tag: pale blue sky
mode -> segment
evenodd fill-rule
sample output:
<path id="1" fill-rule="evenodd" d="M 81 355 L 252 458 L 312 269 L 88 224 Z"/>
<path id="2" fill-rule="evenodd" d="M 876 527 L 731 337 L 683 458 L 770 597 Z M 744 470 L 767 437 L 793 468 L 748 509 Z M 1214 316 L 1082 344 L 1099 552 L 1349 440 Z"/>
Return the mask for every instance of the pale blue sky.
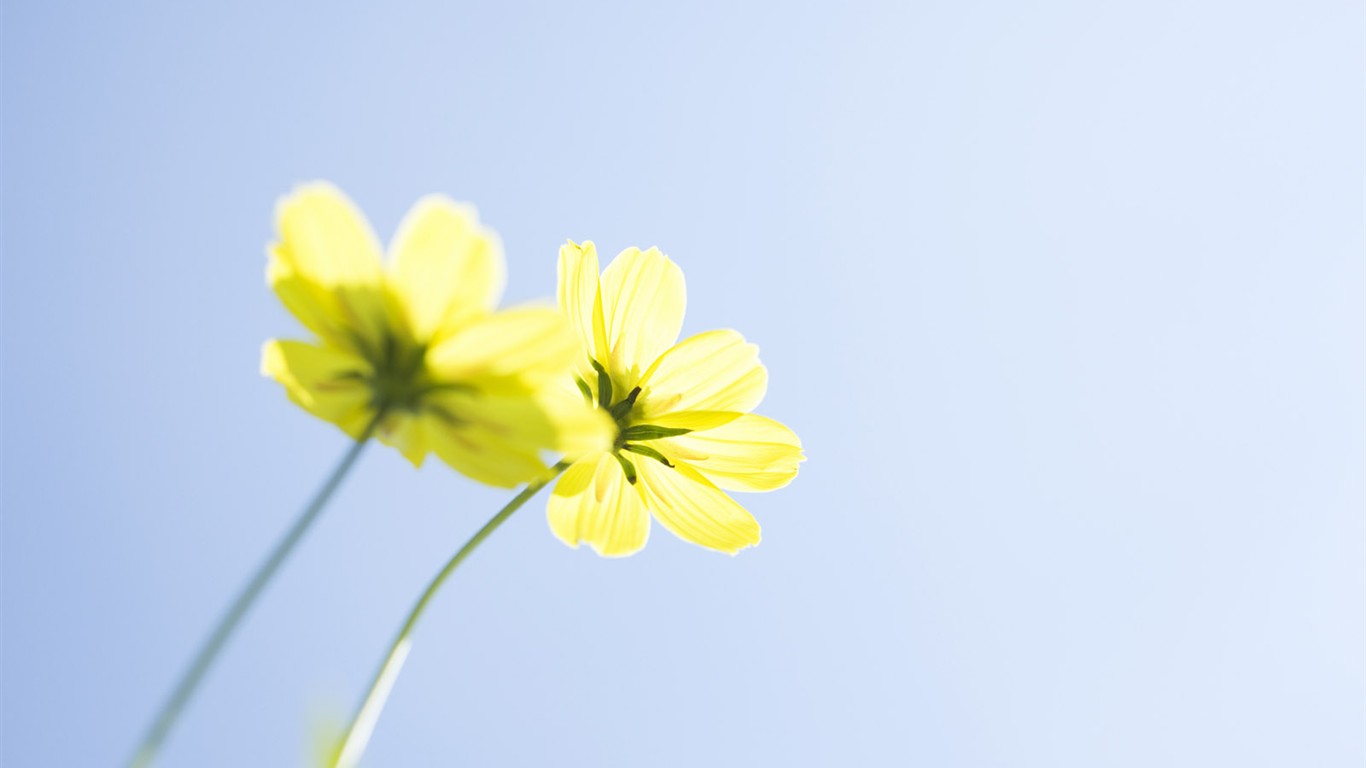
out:
<path id="1" fill-rule="evenodd" d="M 436 190 L 474 203 L 507 244 L 512 302 L 553 294 L 555 250 L 566 237 L 595 239 L 603 251 L 657 244 L 685 268 L 690 294 L 685 333 L 733 326 L 761 345 L 772 383 L 763 409 L 803 435 L 810 460 L 789 489 L 743 498 L 764 525 L 764 544 L 732 560 L 679 542 L 658 528 L 641 556 L 610 562 L 553 540 L 539 499 L 496 534 L 435 604 L 372 745 L 368 766 L 1359 766 L 1366 762 L 1366 122 L 1362 5 L 1352 2 L 995 2 L 616 5 L 388 3 L 79 4 L 6 0 L 3 9 L 3 500 L 0 764 L 109 766 L 124 758 L 211 621 L 346 446 L 341 433 L 301 412 L 256 371 L 263 339 L 302 333 L 263 284 L 273 201 L 299 181 L 327 177 L 350 192 L 386 238 L 412 200 Z M 506 498 L 433 465 L 416 472 L 391 451 L 372 449 L 229 649 L 169 743 L 164 766 L 299 766 L 311 721 L 350 710 L 408 604 L 435 569 Z"/>

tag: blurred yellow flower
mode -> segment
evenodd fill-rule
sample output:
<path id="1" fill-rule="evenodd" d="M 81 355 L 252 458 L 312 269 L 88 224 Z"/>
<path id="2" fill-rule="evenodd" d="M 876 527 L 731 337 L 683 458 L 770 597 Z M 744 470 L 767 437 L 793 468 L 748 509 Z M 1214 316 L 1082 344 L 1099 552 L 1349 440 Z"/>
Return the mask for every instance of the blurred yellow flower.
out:
<path id="1" fill-rule="evenodd" d="M 429 452 L 464 474 L 490 485 L 510 487 L 548 475 L 539 450 L 586 450 L 611 441 L 609 420 L 546 383 L 561 380 L 579 354 L 577 340 L 567 323 L 553 308 L 527 307 L 494 312 L 504 284 L 503 255 L 497 235 L 480 225 L 473 209 L 439 196 L 424 197 L 409 211 L 390 245 L 388 268 L 382 262 L 382 248 L 364 217 L 339 190 L 325 183 L 311 183 L 281 200 L 276 211 L 279 241 L 270 247 L 268 281 L 284 304 L 317 337 L 315 341 L 270 340 L 263 349 L 262 371 L 283 385 L 294 403 L 359 439 L 377 418 L 374 434 L 419 466 Z"/>
<path id="2" fill-rule="evenodd" d="M 706 331 L 675 344 L 685 312 L 685 284 L 680 268 L 656 249 L 622 251 L 600 276 L 594 243 L 569 243 L 560 249 L 558 303 L 576 331 L 580 346 L 576 383 L 584 398 L 609 414 L 616 424 L 616 438 L 610 449 L 584 454 L 571 464 L 556 484 L 547 508 L 553 534 L 572 547 L 584 541 L 604 556 L 625 556 L 642 549 L 648 537 L 651 513 L 669 531 L 690 542 L 731 554 L 760 542 L 760 527 L 751 514 L 723 491 L 772 491 L 793 480 L 803 456 L 799 438 L 783 424 L 751 413 L 766 393 L 767 375 L 754 346 L 733 330 Z"/>

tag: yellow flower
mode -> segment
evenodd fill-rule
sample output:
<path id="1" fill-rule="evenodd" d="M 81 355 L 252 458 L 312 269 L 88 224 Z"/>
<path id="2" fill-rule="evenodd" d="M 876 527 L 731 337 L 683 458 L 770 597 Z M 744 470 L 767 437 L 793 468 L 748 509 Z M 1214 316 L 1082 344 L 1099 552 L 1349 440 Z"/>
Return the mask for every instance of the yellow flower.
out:
<path id="1" fill-rule="evenodd" d="M 376 419 L 375 435 L 418 466 L 430 452 L 465 475 L 494 486 L 509 487 L 547 475 L 540 449 L 577 450 L 602 446 L 612 433 L 607 419 L 547 383 L 561 380 L 577 356 L 577 341 L 567 322 L 552 308 L 528 307 L 494 312 L 505 281 L 501 244 L 494 233 L 480 226 L 474 209 L 436 195 L 423 198 L 408 213 L 389 247 L 390 264 L 383 265 L 381 247 L 366 220 L 340 191 L 324 182 L 304 185 L 278 204 L 279 241 L 270 247 L 268 281 L 287 308 L 317 337 L 316 341 L 270 340 L 263 349 L 262 371 L 283 385 L 292 401 L 359 440 Z"/>
<path id="2" fill-rule="evenodd" d="M 753 516 L 724 491 L 766 491 L 782 487 L 794 478 L 803 455 L 799 438 L 783 424 L 751 413 L 766 393 L 767 375 L 754 346 L 733 330 L 706 331 L 675 344 L 684 316 L 685 288 L 681 269 L 656 249 L 622 251 L 600 276 L 594 243 L 570 243 L 559 251 L 559 302 L 581 342 L 576 383 L 584 398 L 609 413 L 617 425 L 616 438 L 610 449 L 581 455 L 557 482 L 547 508 L 553 534 L 572 547 L 586 541 L 602 556 L 625 556 L 642 549 L 648 537 L 651 513 L 669 531 L 690 542 L 732 554 L 760 542 L 760 528 Z"/>

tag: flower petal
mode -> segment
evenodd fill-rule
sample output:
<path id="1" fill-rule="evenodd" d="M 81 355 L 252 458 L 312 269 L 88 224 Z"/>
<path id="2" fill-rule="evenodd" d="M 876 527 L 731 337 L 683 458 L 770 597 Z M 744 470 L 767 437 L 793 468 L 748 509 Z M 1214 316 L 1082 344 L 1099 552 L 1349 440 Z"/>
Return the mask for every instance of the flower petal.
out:
<path id="1" fill-rule="evenodd" d="M 695 431 L 711 429 L 724 425 L 738 418 L 744 414 L 732 411 L 707 411 L 687 410 L 652 415 L 649 421 L 651 425 L 670 428 L 680 428 Z"/>
<path id="2" fill-rule="evenodd" d="M 343 311 L 335 294 L 317 283 L 304 278 L 278 251 L 278 247 L 272 247 L 267 269 L 267 282 L 288 310 L 307 328 L 334 346 L 359 350 L 353 342 L 355 334 L 349 330 L 349 321 L 347 313 Z"/>
<path id="3" fill-rule="evenodd" d="M 430 427 L 440 425 L 430 424 L 437 420 L 430 415 L 425 416 L 404 412 L 397 412 L 386 415 L 375 435 L 379 441 L 395 448 L 416 467 L 420 467 L 430 450 L 427 434 Z"/>
<path id="4" fill-rule="evenodd" d="M 599 263 L 594 242 L 586 241 L 580 245 L 571 240 L 560 248 L 558 267 L 558 289 L 559 309 L 566 316 L 579 339 L 584 357 L 600 357 L 604 363 L 608 356 L 599 277 Z"/>
<path id="5" fill-rule="evenodd" d="M 426 437 L 432 451 L 443 461 L 456 470 L 477 481 L 497 487 L 509 488 L 548 476 L 548 471 L 534 443 L 504 433 L 495 420 L 474 423 L 463 421 L 458 416 L 454 419 L 435 417 L 427 423 Z"/>
<path id="6" fill-rule="evenodd" d="M 277 216 L 281 254 L 297 271 L 316 283 L 328 288 L 359 285 L 377 285 L 382 279 L 379 244 L 365 218 L 339 189 L 323 181 L 302 185 L 278 203 Z"/>
<path id="7" fill-rule="evenodd" d="M 653 422 L 654 417 L 685 411 L 712 411 L 749 412 L 761 402 L 767 387 L 767 371 L 758 360 L 758 346 L 746 342 L 740 334 L 732 330 L 715 330 L 689 337 L 664 353 L 641 379 L 641 421 Z"/>
<path id="8" fill-rule="evenodd" d="M 302 186 L 277 205 L 277 224 L 280 240 L 270 248 L 271 260 L 267 277 L 285 304 L 306 326 L 336 344 L 353 343 L 356 333 L 373 342 L 380 340 L 389 315 L 378 242 L 364 217 L 340 191 L 324 182 Z"/>
<path id="9" fill-rule="evenodd" d="M 263 374 L 272 378 L 284 386 L 290 399 L 310 413 L 338 426 L 354 438 L 360 438 L 373 416 L 369 390 L 361 377 L 369 375 L 369 365 L 361 358 L 343 350 L 296 341 L 270 340 L 263 346 L 261 370 Z"/>
<path id="10" fill-rule="evenodd" d="M 470 319 L 486 314 L 495 308 L 505 283 L 505 270 L 501 243 L 496 234 L 480 225 L 474 208 L 456 203 L 444 196 L 432 195 L 420 199 L 405 217 L 392 241 L 390 281 L 403 303 L 414 335 L 421 342 L 440 338 L 453 332 Z"/>
<path id="11" fill-rule="evenodd" d="M 579 456 L 609 448 L 616 434 L 615 425 L 605 413 L 586 404 L 577 391 L 569 391 L 567 387 L 550 387 L 534 390 L 512 382 L 485 381 L 477 388 L 459 388 L 429 393 L 424 406 L 435 419 L 429 426 L 429 431 L 475 427 L 497 436 L 508 445 L 520 445 L 527 454 L 545 450 L 562 451 L 571 461 Z"/>
<path id="12" fill-rule="evenodd" d="M 609 360 L 599 360 L 622 379 L 627 388 L 634 386 L 641 372 L 648 368 L 662 353 L 676 342 L 684 317 L 686 298 L 684 277 L 680 268 L 655 247 L 643 252 L 636 247 L 621 252 L 604 271 L 601 278 L 602 305 L 606 328 L 606 338 L 610 347 Z"/>
<path id="13" fill-rule="evenodd" d="M 601 453 L 575 462 L 556 483 L 548 503 L 548 520 L 553 533 L 562 541 L 572 547 L 577 547 L 580 542 L 587 542 L 600 556 L 619 557 L 632 554 L 643 548 L 648 538 L 650 520 L 639 484 L 630 484 L 617 460 L 611 453 Z"/>
<path id="14" fill-rule="evenodd" d="M 534 385 L 562 376 L 566 377 L 579 353 L 579 345 L 564 317 L 553 309 L 539 307 L 523 307 L 503 311 L 472 320 L 470 324 L 430 348 L 426 360 L 429 369 L 439 380 L 469 382 L 487 379 L 517 380 Z"/>
<path id="15" fill-rule="evenodd" d="M 585 456 L 568 467 L 554 485 L 547 506 L 547 517 L 552 533 L 565 544 L 576 549 L 580 542 L 580 523 L 586 503 L 593 496 L 591 489 L 599 462 L 606 453 Z"/>
<path id="16" fill-rule="evenodd" d="M 799 463 L 804 459 L 800 440 L 789 428 L 774 420 L 754 414 L 744 414 L 721 426 L 647 443 L 677 463 L 686 462 L 722 489 L 733 491 L 767 491 L 783 487 L 796 477 Z"/>
<path id="17" fill-rule="evenodd" d="M 671 468 L 652 460 L 636 462 L 640 477 L 639 484 L 645 487 L 649 507 L 659 522 L 678 537 L 704 547 L 732 554 L 760 542 L 760 526 L 751 514 L 695 470 L 684 464 Z"/>
<path id="18" fill-rule="evenodd" d="M 568 377 L 559 377 L 554 381 L 546 384 L 532 395 L 538 407 L 547 416 L 555 431 L 554 438 L 548 447 L 563 454 L 567 460 L 573 461 L 581 456 L 609 450 L 618 432 L 617 426 L 607 412 L 584 400 L 581 393 L 569 382 Z"/>

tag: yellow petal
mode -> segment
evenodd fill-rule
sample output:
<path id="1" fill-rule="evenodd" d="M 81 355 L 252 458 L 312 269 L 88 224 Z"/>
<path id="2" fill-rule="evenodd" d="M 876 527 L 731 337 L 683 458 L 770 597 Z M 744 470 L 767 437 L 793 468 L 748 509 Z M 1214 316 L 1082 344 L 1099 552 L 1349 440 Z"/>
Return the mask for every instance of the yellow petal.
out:
<path id="1" fill-rule="evenodd" d="M 610 360 L 602 360 L 614 374 L 620 375 L 626 388 L 634 386 L 641 372 L 647 368 L 667 349 L 675 343 L 684 318 L 686 295 L 682 270 L 655 247 L 643 252 L 636 247 L 621 252 L 603 272 L 601 280 L 602 303 Z"/>
<path id="2" fill-rule="evenodd" d="M 609 448 L 617 430 L 608 415 L 585 404 L 578 392 L 552 387 L 534 391 L 511 382 L 485 382 L 479 389 L 460 388 L 430 393 L 425 400 L 424 433 L 428 443 L 445 462 L 476 479 L 503 487 L 546 476 L 541 451 L 560 451 L 570 460 L 589 452 L 594 452 Z M 501 469 L 493 463 L 506 460 L 509 466 Z"/>
<path id="3" fill-rule="evenodd" d="M 529 451 L 543 449 L 570 452 L 576 455 L 609 447 L 616 433 L 615 426 L 606 414 L 587 406 L 576 391 L 573 396 L 556 388 L 536 391 L 507 382 L 485 382 L 478 388 L 461 387 L 451 390 L 429 393 L 425 401 L 427 410 L 440 420 L 428 428 L 434 431 L 439 423 L 479 427 L 499 436 L 507 442 L 521 444 Z"/>
<path id="4" fill-rule="evenodd" d="M 744 414 L 732 411 L 696 411 L 688 410 L 652 415 L 649 421 L 651 425 L 663 427 L 680 428 L 697 431 L 711 429 L 724 425 L 738 418 Z"/>
<path id="5" fill-rule="evenodd" d="M 652 423 L 657 416 L 685 411 L 727 411 L 741 413 L 749 412 L 760 403 L 766 391 L 768 373 L 758 360 L 758 346 L 746 343 L 740 334 L 732 330 L 716 330 L 692 336 L 666 351 L 640 381 L 643 391 L 640 398 L 641 420 Z"/>
<path id="6" fill-rule="evenodd" d="M 270 250 L 272 261 L 268 269 L 268 278 L 286 306 L 308 327 L 336 344 L 351 343 L 356 335 L 376 343 L 386 330 L 390 313 L 385 292 L 379 244 L 364 217 L 340 191 L 324 182 L 302 186 L 277 205 L 277 227 L 280 239 Z"/>
<path id="7" fill-rule="evenodd" d="M 539 307 L 526 307 L 502 311 L 476 319 L 453 335 L 444 339 L 427 351 L 427 366 L 438 380 L 470 382 L 487 379 L 509 379 L 535 384 L 568 374 L 579 353 L 579 345 L 564 317 L 553 309 Z"/>
<path id="8" fill-rule="evenodd" d="M 435 417 L 400 412 L 387 415 L 375 436 L 383 443 L 394 447 L 416 467 L 420 467 L 430 450 L 427 435 L 430 423 L 435 421 Z"/>
<path id="9" fill-rule="evenodd" d="M 262 373 L 274 379 L 284 386 L 291 400 L 316 416 L 337 425 L 354 438 L 360 438 L 374 414 L 370 406 L 370 392 L 360 377 L 370 374 L 368 364 L 354 354 L 328 347 L 294 341 L 270 340 L 263 346 Z"/>
<path id="10" fill-rule="evenodd" d="M 753 414 L 744 414 L 721 426 L 648 443 L 677 463 L 686 462 L 722 489 L 734 491 L 769 491 L 785 486 L 797 475 L 799 463 L 804 459 L 800 439 L 788 428 L 777 421 Z"/>
<path id="11" fill-rule="evenodd" d="M 324 182 L 315 182 L 300 187 L 279 202 L 277 209 L 277 225 L 281 239 L 280 252 L 295 269 L 309 279 L 328 288 L 352 285 L 376 285 L 382 280 L 379 244 L 364 217 L 341 191 Z"/>
<path id="12" fill-rule="evenodd" d="M 606 362 L 608 352 L 599 283 L 599 264 L 595 246 L 591 240 L 580 245 L 571 241 L 560 248 L 558 267 L 558 289 L 559 309 L 566 316 L 579 339 L 583 357 L 601 357 L 600 362 Z"/>
<path id="13" fill-rule="evenodd" d="M 285 306 L 304 326 L 335 346 L 351 348 L 352 340 L 347 331 L 347 320 L 338 303 L 336 296 L 318 284 L 302 277 L 278 252 L 278 247 L 271 247 L 267 270 L 267 282 Z"/>
<path id="14" fill-rule="evenodd" d="M 556 484 L 548 504 L 548 519 L 553 533 L 566 544 L 576 547 L 581 542 L 587 542 L 600 556 L 619 557 L 632 554 L 643 548 L 648 538 L 650 521 L 640 486 L 627 482 L 624 472 L 614 456 L 607 452 L 579 460 L 569 468 Z"/>
<path id="15" fill-rule="evenodd" d="M 547 507 L 548 522 L 553 534 L 569 547 L 577 548 L 580 542 L 579 523 L 584 504 L 595 474 L 600 455 L 589 455 L 575 462 L 564 471 L 553 487 Z"/>
<path id="16" fill-rule="evenodd" d="M 681 538 L 704 547 L 732 554 L 760 542 L 760 527 L 751 514 L 695 470 L 683 464 L 671 469 L 654 460 L 643 460 L 636 463 L 640 476 L 638 484 L 645 488 L 650 510 L 663 526 Z"/>
<path id="17" fill-rule="evenodd" d="M 563 454 L 566 459 L 572 461 L 583 455 L 604 451 L 610 448 L 618 432 L 616 424 L 605 410 L 585 401 L 578 389 L 570 383 L 568 377 L 561 376 L 545 385 L 533 394 L 536 404 L 548 418 L 555 432 L 554 438 L 548 447 Z"/>
<path id="18" fill-rule="evenodd" d="M 392 242 L 391 284 L 406 310 L 413 333 L 419 342 L 437 339 L 454 331 L 470 319 L 492 311 L 501 295 L 505 280 L 502 246 L 495 233 L 479 225 L 477 214 L 472 207 L 455 203 L 446 197 L 433 195 L 420 199 L 405 217 Z"/>
<path id="19" fill-rule="evenodd" d="M 466 423 L 456 420 L 427 421 L 426 437 L 432 451 L 443 461 L 456 470 L 477 481 L 497 487 L 509 488 L 548 476 L 547 469 L 534 445 L 518 439 L 508 437 L 488 423 Z"/>

